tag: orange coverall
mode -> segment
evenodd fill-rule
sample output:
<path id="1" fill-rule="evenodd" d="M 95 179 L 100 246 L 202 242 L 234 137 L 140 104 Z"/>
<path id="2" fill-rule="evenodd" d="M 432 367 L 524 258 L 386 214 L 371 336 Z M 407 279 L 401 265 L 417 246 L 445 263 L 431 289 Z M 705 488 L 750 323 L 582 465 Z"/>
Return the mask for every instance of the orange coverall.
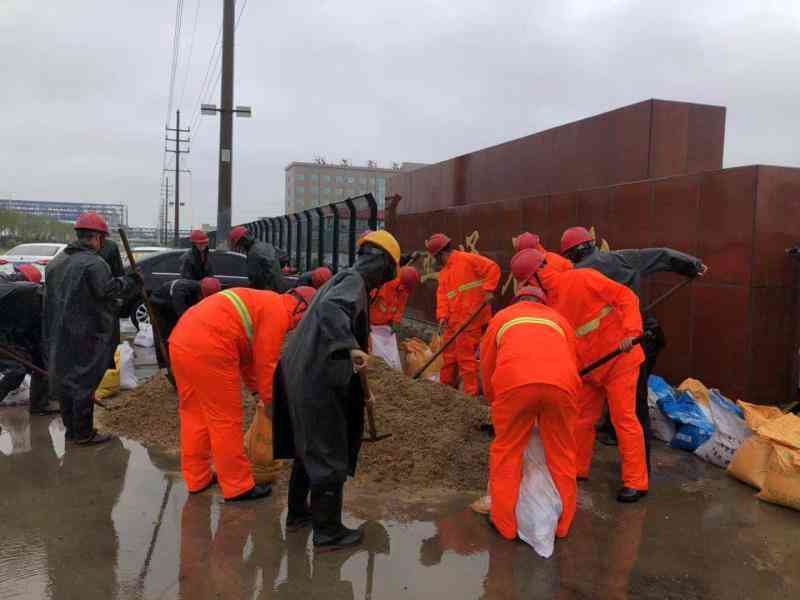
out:
<path id="1" fill-rule="evenodd" d="M 376 295 L 372 300 L 370 306 L 370 324 L 380 326 L 400 323 L 410 294 L 402 285 L 398 277 L 380 287 Z"/>
<path id="2" fill-rule="evenodd" d="M 242 377 L 250 390 L 258 393 L 265 407 L 272 403 L 272 380 L 285 336 L 292 325 L 292 315 L 297 299 L 271 292 L 244 288 L 234 288 L 209 297 L 191 308 L 183 315 L 170 337 L 170 357 L 178 389 L 181 430 L 181 459 L 183 475 L 189 491 L 196 491 L 208 485 L 212 476 L 212 456 L 224 497 L 231 498 L 246 492 L 255 485 L 250 462 L 245 453 L 243 437 Z"/>
<path id="3" fill-rule="evenodd" d="M 545 254 L 546 263 L 558 272 L 566 271 L 574 268 L 573 263 L 568 259 L 556 253 L 547 251 L 540 243 L 536 249 Z"/>
<path id="4" fill-rule="evenodd" d="M 440 273 L 437 294 L 436 316 L 438 321 L 448 320 L 444 338 L 449 339 L 462 324 L 474 313 L 485 299 L 487 293 L 495 293 L 501 274 L 499 266 L 492 260 L 477 254 L 454 251 Z M 475 396 L 479 393 L 478 374 L 478 363 L 475 355 L 480 343 L 482 330 L 491 318 L 491 308 L 487 305 L 481 313 L 470 325 L 443 353 L 443 364 L 440 375 L 441 383 L 457 388 L 459 371 L 462 379 L 465 394 Z"/>
<path id="5" fill-rule="evenodd" d="M 523 460 L 532 430 L 538 420 L 548 468 L 562 500 L 563 508 L 556 533 L 558 537 L 566 537 L 575 514 L 577 497 L 575 423 L 578 414 L 577 399 L 581 384 L 577 366 L 575 334 L 570 322 L 551 308 L 533 301 L 520 301 L 495 314 L 481 344 L 481 369 L 485 393 L 490 403 L 496 437 L 490 448 L 490 488 L 492 521 L 503 536 L 509 539 L 517 538 L 516 506 L 523 473 Z"/>
<path id="6" fill-rule="evenodd" d="M 616 349 L 622 339 L 641 335 L 643 330 L 638 298 L 632 291 L 591 269 L 573 269 L 560 273 L 554 268 L 547 266 L 537 272 L 548 299 L 548 305 L 564 315 L 575 329 L 579 370 Z M 588 477 L 591 464 L 595 438 L 595 425 L 602 413 L 604 399 L 609 405 L 611 419 L 618 436 L 618 448 L 621 455 L 623 484 L 627 487 L 644 491 L 648 490 L 648 479 L 643 432 L 635 411 L 638 372 L 645 355 L 638 344 L 629 353 L 624 353 L 584 377 L 579 399 L 579 414 L 576 430 L 578 477 Z"/>

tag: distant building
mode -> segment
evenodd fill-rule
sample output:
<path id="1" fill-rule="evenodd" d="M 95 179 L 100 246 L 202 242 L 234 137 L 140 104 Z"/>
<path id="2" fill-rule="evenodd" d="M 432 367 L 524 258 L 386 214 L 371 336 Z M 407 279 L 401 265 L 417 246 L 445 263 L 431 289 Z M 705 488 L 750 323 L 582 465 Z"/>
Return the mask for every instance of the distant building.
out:
<path id="1" fill-rule="evenodd" d="M 87 203 L 77 202 L 63 202 L 20 200 L 5 198 L 0 198 L 0 210 L 5 209 L 32 215 L 51 218 L 62 222 L 73 223 L 77 220 L 78 216 L 84 212 L 93 211 L 103 216 L 111 228 L 128 225 L 128 210 L 126 204 Z"/>
<path id="2" fill-rule="evenodd" d="M 332 164 L 317 162 L 292 162 L 285 168 L 285 210 L 287 214 L 325 205 L 352 197 L 371 192 L 377 201 L 379 210 L 383 210 L 387 187 L 387 180 L 396 174 L 411 171 L 427 165 L 420 163 L 394 163 L 393 168 L 383 168 L 372 162 L 365 166 L 356 166 L 348 163 Z"/>

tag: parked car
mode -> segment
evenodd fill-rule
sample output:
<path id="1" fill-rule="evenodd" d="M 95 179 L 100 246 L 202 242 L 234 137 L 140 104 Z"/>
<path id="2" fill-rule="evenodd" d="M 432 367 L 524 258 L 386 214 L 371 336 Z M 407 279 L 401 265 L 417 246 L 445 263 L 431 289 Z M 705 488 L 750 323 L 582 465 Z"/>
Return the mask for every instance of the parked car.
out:
<path id="1" fill-rule="evenodd" d="M 145 290 L 151 293 L 160 288 L 163 283 L 181 278 L 179 259 L 185 253 L 187 249 L 170 249 L 164 251 L 151 253 L 136 261 L 143 274 Z M 211 258 L 216 277 L 220 280 L 223 289 L 234 287 L 249 287 L 246 264 L 246 256 L 235 252 L 211 250 Z M 138 323 L 149 323 L 149 317 L 142 295 L 137 295 L 126 306 L 122 314 L 130 317 L 133 324 L 138 328 Z"/>
<path id="2" fill-rule="evenodd" d="M 3 255 L 0 255 L 0 272 L 11 272 L 15 264 L 27 263 L 32 264 L 41 271 L 44 278 L 44 271 L 47 264 L 51 260 L 65 248 L 67 244 L 59 243 L 28 243 L 15 246 Z"/>
<path id="3" fill-rule="evenodd" d="M 152 254 L 169 251 L 171 249 L 167 247 L 155 246 L 137 246 L 132 248 L 132 253 L 137 263 L 142 259 Z M 128 261 L 127 256 L 123 251 L 122 255 L 123 265 L 128 267 Z"/>

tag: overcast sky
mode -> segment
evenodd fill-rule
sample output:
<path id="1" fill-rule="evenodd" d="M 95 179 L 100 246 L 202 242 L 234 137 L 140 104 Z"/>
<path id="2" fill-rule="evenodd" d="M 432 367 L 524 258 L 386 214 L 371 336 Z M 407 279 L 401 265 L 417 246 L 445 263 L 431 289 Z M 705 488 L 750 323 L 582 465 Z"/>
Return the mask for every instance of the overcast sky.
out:
<path id="1" fill-rule="evenodd" d="M 651 97 L 727 105 L 725 166 L 760 163 L 800 166 L 798 103 L 800 96 L 800 1 L 519 0 L 359 1 L 248 0 L 236 34 L 235 103 L 253 106 L 253 118 L 235 121 L 233 222 L 241 222 L 282 212 L 285 165 L 320 155 L 330 160 L 434 162 Z M 160 195 L 164 129 L 167 112 L 176 0 L 0 0 L 0 115 L 0 195 L 26 199 L 128 203 L 131 224 L 154 224 Z M 180 108 L 184 124 L 192 119 L 221 24 L 222 0 L 184 0 L 180 53 L 170 125 L 174 127 L 174 108 Z M 187 203 L 182 221 L 216 222 L 218 117 L 201 117 L 194 124 L 187 176 L 181 181 Z M 211 102 L 219 103 L 219 84 L 214 78 Z"/>

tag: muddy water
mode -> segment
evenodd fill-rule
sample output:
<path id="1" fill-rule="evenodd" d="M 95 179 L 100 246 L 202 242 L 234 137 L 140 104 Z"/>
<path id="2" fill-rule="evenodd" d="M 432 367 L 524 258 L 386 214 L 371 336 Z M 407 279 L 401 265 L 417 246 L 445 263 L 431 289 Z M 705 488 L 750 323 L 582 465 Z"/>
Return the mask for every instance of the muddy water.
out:
<path id="1" fill-rule="evenodd" d="M 501 540 L 482 519 L 465 508 L 475 495 L 455 495 L 428 490 L 414 495 L 349 485 L 346 522 L 353 527 L 367 519 L 365 545 L 356 549 L 314 556 L 308 531 L 286 535 L 281 525 L 285 512 L 284 489 L 277 490 L 274 498 L 254 504 L 224 504 L 217 490 L 188 497 L 174 458 L 151 452 L 135 442 L 121 441 L 95 448 L 65 447 L 60 419 L 29 418 L 23 409 L 1 409 L 0 420 L 0 598 L 184 598 L 188 599 L 221 598 L 390 598 L 682 598 L 800 598 L 800 514 L 756 501 L 752 491 L 690 455 L 664 449 L 657 451 L 653 493 L 638 505 L 622 506 L 612 501 L 617 477 L 615 451 L 601 448 L 591 482 L 581 489 L 579 512 L 569 539 L 557 543 L 554 557 L 544 561 L 524 544 Z"/>

